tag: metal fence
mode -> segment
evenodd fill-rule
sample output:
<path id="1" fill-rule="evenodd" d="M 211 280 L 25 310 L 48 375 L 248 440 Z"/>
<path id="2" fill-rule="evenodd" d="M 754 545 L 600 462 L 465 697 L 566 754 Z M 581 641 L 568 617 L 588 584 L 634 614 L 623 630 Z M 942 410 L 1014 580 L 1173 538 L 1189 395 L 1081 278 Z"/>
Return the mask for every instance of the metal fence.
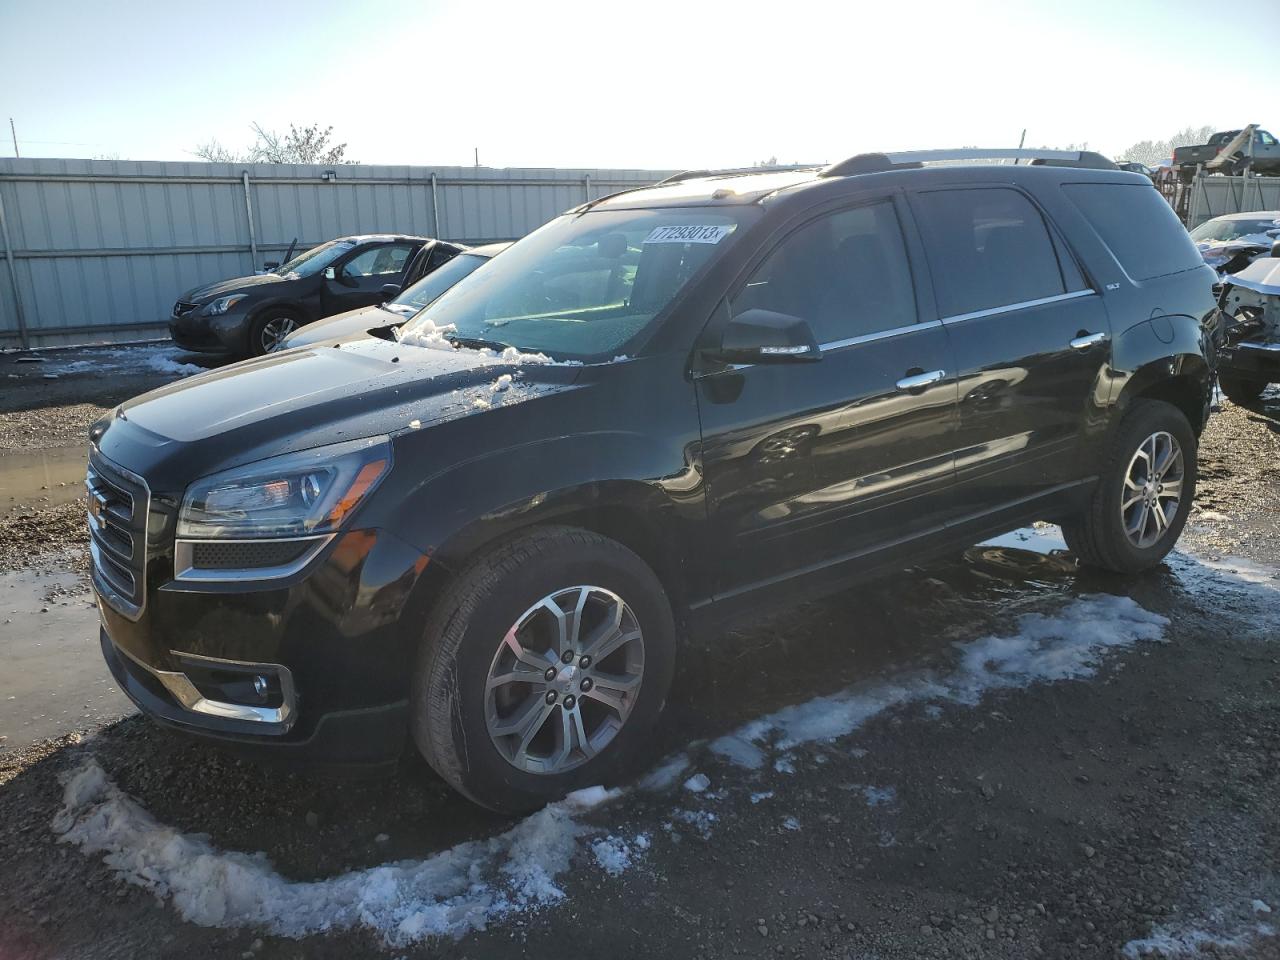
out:
<path id="1" fill-rule="evenodd" d="M 278 260 L 294 239 L 300 251 L 337 235 L 398 232 L 476 243 L 515 239 L 582 201 L 661 179 L 674 171 L 387 166 L 227 164 L 0 158 L 0 346 L 36 346 L 163 336 L 172 304 L 184 290 L 212 280 L 250 274 L 266 260 Z"/>
<path id="2" fill-rule="evenodd" d="M 1182 198 L 1186 205 L 1186 224 L 1189 230 L 1210 219 L 1226 214 L 1265 210 L 1280 210 L 1280 177 L 1247 176 L 1221 176 L 1198 173 L 1185 188 L 1187 194 Z"/>

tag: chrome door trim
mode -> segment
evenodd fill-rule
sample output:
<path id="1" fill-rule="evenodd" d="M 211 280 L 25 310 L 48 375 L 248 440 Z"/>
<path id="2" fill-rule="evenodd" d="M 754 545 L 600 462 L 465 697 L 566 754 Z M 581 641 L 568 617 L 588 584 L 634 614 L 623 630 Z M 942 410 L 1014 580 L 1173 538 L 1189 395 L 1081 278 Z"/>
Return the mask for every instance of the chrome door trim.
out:
<path id="1" fill-rule="evenodd" d="M 821 343 L 818 348 L 824 352 L 835 350 L 854 345 L 881 340 L 919 330 L 927 329 L 941 326 L 941 321 L 936 320 L 932 321 L 921 322 L 862 335 L 855 337 Z"/>
<path id="2" fill-rule="evenodd" d="M 1090 296 L 1098 296 L 1095 290 L 1089 289 L 996 307 L 964 314 L 942 317 L 941 323 L 955 323 L 1013 312 L 1038 306 Z"/>

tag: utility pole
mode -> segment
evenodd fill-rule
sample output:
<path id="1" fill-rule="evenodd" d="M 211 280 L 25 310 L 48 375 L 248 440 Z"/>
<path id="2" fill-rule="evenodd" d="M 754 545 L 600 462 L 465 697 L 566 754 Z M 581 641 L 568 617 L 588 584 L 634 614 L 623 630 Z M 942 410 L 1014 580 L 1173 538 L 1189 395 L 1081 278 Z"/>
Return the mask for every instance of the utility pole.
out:
<path id="1" fill-rule="evenodd" d="M 478 153 L 478 147 L 474 147 L 474 164 L 477 169 L 479 166 Z"/>
<path id="2" fill-rule="evenodd" d="M 1021 135 L 1018 148 L 1022 149 L 1025 143 L 1026 129 L 1024 128 Z"/>
<path id="3" fill-rule="evenodd" d="M 16 131 L 13 118 L 11 116 L 8 121 L 10 121 L 11 133 L 15 153 L 15 157 L 20 157 L 18 146 L 18 142 L 16 138 Z"/>

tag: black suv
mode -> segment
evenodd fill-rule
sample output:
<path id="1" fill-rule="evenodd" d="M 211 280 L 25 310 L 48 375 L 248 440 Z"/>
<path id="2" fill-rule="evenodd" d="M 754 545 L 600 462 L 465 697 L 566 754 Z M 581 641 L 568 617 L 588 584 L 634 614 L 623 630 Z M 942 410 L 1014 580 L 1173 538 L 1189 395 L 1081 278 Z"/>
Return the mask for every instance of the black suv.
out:
<path id="1" fill-rule="evenodd" d="M 1177 540 L 1195 494 L 1197 441 L 1210 405 L 1215 277 L 1151 182 L 1086 154 L 1044 165 L 922 165 L 936 156 L 875 154 L 818 169 L 681 179 L 596 200 L 551 221 L 434 301 L 393 340 L 364 339 L 290 351 L 175 383 L 127 403 L 93 428 L 88 481 L 94 584 L 101 600 L 103 652 L 123 690 L 157 721 L 245 748 L 345 762 L 396 759 L 410 735 L 431 765 L 456 788 L 485 806 L 514 812 L 619 774 L 662 710 L 682 636 L 760 603 L 793 600 L 1041 519 L 1057 521 L 1083 563 L 1129 573 L 1157 565 Z"/>
<path id="2" fill-rule="evenodd" d="M 174 306 L 169 328 L 172 340 L 182 349 L 252 357 L 273 352 L 298 328 L 319 319 L 386 300 L 450 260 L 465 247 L 442 241 L 403 235 L 363 235 L 335 239 L 315 247 L 263 274 L 226 280 L 198 287 L 184 293 Z"/>

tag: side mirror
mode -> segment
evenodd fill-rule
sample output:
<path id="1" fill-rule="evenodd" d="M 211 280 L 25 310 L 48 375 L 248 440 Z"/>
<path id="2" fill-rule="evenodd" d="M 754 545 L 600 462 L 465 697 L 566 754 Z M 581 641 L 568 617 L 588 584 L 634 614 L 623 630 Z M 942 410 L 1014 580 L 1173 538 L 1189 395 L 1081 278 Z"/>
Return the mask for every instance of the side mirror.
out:
<path id="1" fill-rule="evenodd" d="M 709 352 L 716 358 L 726 363 L 741 363 L 746 364 L 813 361 L 821 359 L 821 352 L 808 321 L 798 317 L 757 308 L 745 311 L 732 318 L 724 328 L 720 348 Z"/>
<path id="2" fill-rule="evenodd" d="M 1273 258 L 1280 259 L 1280 239 L 1275 243 L 1274 243 L 1270 252 L 1270 257 Z"/>
<path id="3" fill-rule="evenodd" d="M 391 283 L 383 285 L 380 289 L 380 294 L 383 302 L 389 301 L 400 293 L 401 289 L 400 284 Z"/>
<path id="4" fill-rule="evenodd" d="M 334 267 L 330 266 L 325 268 L 323 272 L 324 279 L 332 281 L 336 279 L 336 271 Z"/>

